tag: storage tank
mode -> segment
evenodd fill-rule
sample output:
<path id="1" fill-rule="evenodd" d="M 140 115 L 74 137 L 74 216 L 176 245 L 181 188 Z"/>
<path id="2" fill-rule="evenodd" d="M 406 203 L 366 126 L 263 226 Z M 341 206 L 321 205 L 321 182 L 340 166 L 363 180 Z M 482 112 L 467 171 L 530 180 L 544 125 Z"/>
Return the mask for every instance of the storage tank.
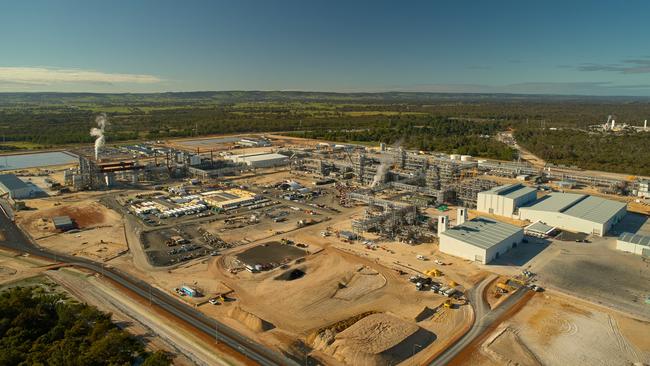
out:
<path id="1" fill-rule="evenodd" d="M 472 161 L 472 156 L 470 155 L 461 155 L 461 161 Z"/>
<path id="2" fill-rule="evenodd" d="M 461 156 L 458 154 L 450 154 L 449 156 L 451 160 L 460 160 Z"/>

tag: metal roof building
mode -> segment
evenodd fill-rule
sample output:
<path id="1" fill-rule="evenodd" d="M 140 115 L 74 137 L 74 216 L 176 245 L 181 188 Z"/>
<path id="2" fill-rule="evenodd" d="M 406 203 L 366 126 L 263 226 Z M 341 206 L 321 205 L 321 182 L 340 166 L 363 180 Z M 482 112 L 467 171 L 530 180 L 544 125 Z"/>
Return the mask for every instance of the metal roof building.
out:
<path id="1" fill-rule="evenodd" d="M 510 249 L 522 242 L 524 233 L 522 228 L 509 224 L 501 222 L 484 217 L 478 217 L 462 224 L 446 230 L 440 233 L 440 251 L 449 254 L 466 259 L 486 264 L 502 255 Z"/>
<path id="2" fill-rule="evenodd" d="M 58 217 L 53 217 L 52 219 L 54 226 L 57 230 L 66 231 L 75 228 L 75 225 L 72 219 L 68 216 L 56 216 Z"/>
<path id="3" fill-rule="evenodd" d="M 552 234 L 555 229 L 554 227 L 545 224 L 539 221 L 525 227 L 523 232 L 527 235 L 541 237 L 547 237 Z"/>
<path id="4" fill-rule="evenodd" d="M 489 190 L 478 193 L 477 200 L 477 210 L 480 212 L 510 217 L 516 212 L 517 208 L 535 200 L 536 198 L 536 189 L 520 184 L 509 184 L 496 187 Z"/>
<path id="5" fill-rule="evenodd" d="M 262 153 L 260 154 L 233 155 L 231 156 L 227 157 L 235 162 L 244 163 L 249 166 L 257 168 L 261 168 L 279 166 L 287 164 L 289 159 L 287 156 L 281 154 L 273 153 Z"/>
<path id="6" fill-rule="evenodd" d="M 3 194 L 7 194 L 13 199 L 18 199 L 27 198 L 31 197 L 34 193 L 34 189 L 30 186 L 21 180 L 13 174 L 0 174 L 0 190 Z"/>
<path id="7" fill-rule="evenodd" d="M 606 234 L 609 230 L 625 216 L 627 204 L 594 196 L 571 193 L 551 193 L 529 206 L 519 208 L 519 218 L 523 220 L 537 221 L 566 230 L 580 232 L 602 236 Z"/>
<path id="8" fill-rule="evenodd" d="M 625 232 L 620 235 L 617 241 L 616 249 L 628 252 L 646 257 L 650 257 L 650 236 Z"/>

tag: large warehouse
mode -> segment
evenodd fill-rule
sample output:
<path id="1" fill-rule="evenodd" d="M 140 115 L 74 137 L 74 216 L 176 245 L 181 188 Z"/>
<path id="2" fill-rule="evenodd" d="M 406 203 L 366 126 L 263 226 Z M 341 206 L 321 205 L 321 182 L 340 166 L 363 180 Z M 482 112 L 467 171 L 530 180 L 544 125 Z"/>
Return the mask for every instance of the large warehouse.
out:
<path id="1" fill-rule="evenodd" d="M 480 212 L 499 215 L 501 216 L 512 217 L 518 207 L 537 200 L 536 189 L 519 184 L 510 184 L 496 187 L 486 191 L 478 193 L 477 206 L 477 210 Z"/>
<path id="2" fill-rule="evenodd" d="M 243 163 L 249 166 L 256 168 L 262 168 L 279 166 L 286 165 L 289 159 L 287 156 L 281 154 L 273 153 L 260 153 L 256 154 L 252 154 L 232 155 L 227 158 L 237 163 Z"/>
<path id="3" fill-rule="evenodd" d="M 617 241 L 616 249 L 628 252 L 646 257 L 650 257 L 650 236 L 628 233 L 627 232 L 620 235 Z"/>
<path id="4" fill-rule="evenodd" d="M 519 219 L 533 222 L 540 221 L 551 226 L 566 230 L 603 236 L 617 223 L 625 216 L 627 204 L 623 202 L 614 201 L 588 195 L 569 193 L 551 193 L 529 206 L 519 208 Z"/>
<path id="5" fill-rule="evenodd" d="M 20 199 L 27 198 L 31 197 L 34 193 L 34 189 L 32 187 L 21 180 L 13 174 L 0 174 L 0 191 L 2 191 L 2 194 L 7 194 L 13 199 Z"/>
<path id="6" fill-rule="evenodd" d="M 440 243 L 439 248 L 441 252 L 453 255 L 462 258 L 486 264 L 502 255 L 522 242 L 524 235 L 523 229 L 513 225 L 496 221 L 485 217 L 478 217 L 459 225 L 455 226 L 440 233 Z"/>

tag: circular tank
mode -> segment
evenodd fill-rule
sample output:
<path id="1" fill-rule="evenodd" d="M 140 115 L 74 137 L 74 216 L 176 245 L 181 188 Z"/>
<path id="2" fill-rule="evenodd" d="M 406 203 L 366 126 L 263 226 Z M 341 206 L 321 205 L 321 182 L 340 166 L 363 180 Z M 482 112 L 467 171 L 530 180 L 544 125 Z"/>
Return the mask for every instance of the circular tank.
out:
<path id="1" fill-rule="evenodd" d="M 472 160 L 472 156 L 470 155 L 461 155 L 461 161 L 470 161 Z"/>
<path id="2" fill-rule="evenodd" d="M 461 156 L 458 154 L 450 154 L 449 156 L 451 160 L 460 160 Z"/>

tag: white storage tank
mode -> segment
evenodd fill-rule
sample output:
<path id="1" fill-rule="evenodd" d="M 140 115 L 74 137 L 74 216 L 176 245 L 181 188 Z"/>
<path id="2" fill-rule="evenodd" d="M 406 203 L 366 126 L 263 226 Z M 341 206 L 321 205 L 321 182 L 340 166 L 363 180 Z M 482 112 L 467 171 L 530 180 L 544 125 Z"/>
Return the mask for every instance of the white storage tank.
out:
<path id="1" fill-rule="evenodd" d="M 461 155 L 461 161 L 472 161 L 472 156 L 470 155 Z"/>
<path id="2" fill-rule="evenodd" d="M 458 154 L 450 154 L 449 156 L 451 160 L 460 160 L 461 156 Z"/>

